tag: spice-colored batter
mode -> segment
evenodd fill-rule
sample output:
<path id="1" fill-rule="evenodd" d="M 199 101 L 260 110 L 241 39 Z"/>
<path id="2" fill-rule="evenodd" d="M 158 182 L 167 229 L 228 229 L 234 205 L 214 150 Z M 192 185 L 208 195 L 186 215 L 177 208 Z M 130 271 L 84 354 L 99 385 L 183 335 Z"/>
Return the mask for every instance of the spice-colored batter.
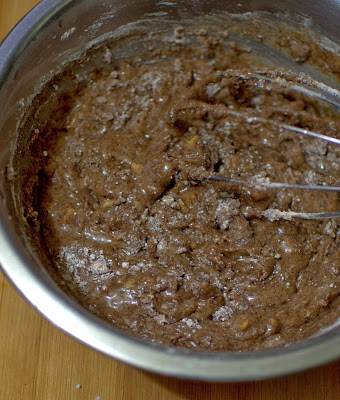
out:
<path id="1" fill-rule="evenodd" d="M 213 181 L 208 177 L 215 175 L 246 180 L 266 178 L 273 182 L 340 185 L 340 148 L 326 142 L 301 136 L 272 125 L 252 121 L 249 117 L 255 115 L 310 129 L 332 136 L 339 135 L 339 118 L 307 96 L 275 84 L 265 83 L 246 75 L 252 68 L 234 51 L 227 53 L 215 42 L 208 45 L 206 51 L 194 50 L 156 64 L 119 62 L 113 70 L 95 71 L 87 85 L 63 104 L 62 126 L 48 125 L 34 144 L 40 152 L 36 174 L 28 180 L 27 193 L 39 185 L 36 209 L 40 214 L 46 246 L 54 259 L 62 284 L 76 293 L 79 300 L 93 312 L 117 326 L 144 338 L 170 345 L 209 350 L 252 350 L 283 345 L 309 336 L 334 322 L 339 315 L 340 259 L 339 219 L 306 220 L 299 218 L 283 219 L 278 211 L 314 212 L 339 211 L 339 193 L 292 190 L 272 190 Z M 239 117 L 229 110 L 242 112 Z M 230 73 L 230 68 L 243 70 Z"/>

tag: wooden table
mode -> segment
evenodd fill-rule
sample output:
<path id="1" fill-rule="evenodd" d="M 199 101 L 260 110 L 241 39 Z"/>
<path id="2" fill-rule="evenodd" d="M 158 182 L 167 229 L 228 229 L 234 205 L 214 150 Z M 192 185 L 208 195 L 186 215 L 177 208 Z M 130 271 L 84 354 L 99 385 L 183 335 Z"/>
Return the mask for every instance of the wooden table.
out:
<path id="1" fill-rule="evenodd" d="M 297 375 L 262 382 L 238 384 L 210 384 L 181 380 L 159 376 L 137 370 L 108 358 L 81 344 L 60 331 L 37 313 L 17 292 L 0 272 L 0 400 L 128 400 L 167 400 L 188 399 L 199 400 L 203 399 L 226 400 L 340 400 L 340 362 Z M 0 41 L 11 27 L 31 8 L 39 2 L 38 0 L 0 0 Z"/>

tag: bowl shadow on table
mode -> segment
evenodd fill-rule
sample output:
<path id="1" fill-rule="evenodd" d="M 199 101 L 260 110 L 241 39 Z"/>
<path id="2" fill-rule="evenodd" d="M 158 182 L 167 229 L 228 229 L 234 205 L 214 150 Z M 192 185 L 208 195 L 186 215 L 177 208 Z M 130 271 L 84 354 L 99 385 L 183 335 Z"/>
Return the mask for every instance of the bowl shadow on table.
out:
<path id="1" fill-rule="evenodd" d="M 147 372 L 143 372 L 145 378 L 158 386 L 161 386 L 164 390 L 169 395 L 168 399 L 179 399 L 198 400 L 202 399 L 225 400 L 239 400 L 243 399 L 260 400 L 312 400 L 335 400 L 340 398 L 340 361 L 318 368 L 289 376 L 259 381 L 236 383 L 220 383 L 202 382 L 175 378 L 163 376 Z"/>

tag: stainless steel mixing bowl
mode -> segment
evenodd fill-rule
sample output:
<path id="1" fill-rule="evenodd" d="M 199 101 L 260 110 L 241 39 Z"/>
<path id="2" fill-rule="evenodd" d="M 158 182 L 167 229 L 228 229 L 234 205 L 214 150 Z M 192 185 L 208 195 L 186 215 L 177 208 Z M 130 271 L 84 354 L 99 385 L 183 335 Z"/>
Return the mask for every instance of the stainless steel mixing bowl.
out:
<path id="1" fill-rule="evenodd" d="M 340 355 L 340 328 L 339 324 L 310 339 L 285 347 L 270 350 L 239 353 L 219 352 L 199 352 L 167 347 L 143 341 L 123 333 L 91 314 L 60 290 L 44 267 L 38 255 L 33 252 L 25 236 L 16 206 L 16 197 L 6 179 L 6 168 L 10 163 L 16 144 L 18 117 L 31 97 L 38 89 L 43 76 L 47 79 L 57 66 L 68 60 L 73 54 L 111 32 L 120 31 L 129 24 L 139 20 L 175 21 L 211 13 L 221 15 L 225 12 L 240 14 L 256 11 L 265 11 L 277 15 L 284 15 L 286 20 L 296 24 L 303 23 L 328 38 L 325 43 L 340 43 L 340 2 L 336 0 L 188 0 L 155 1 L 151 0 L 96 0 L 45 0 L 29 13 L 6 38 L 0 49 L 0 196 L 0 263 L 7 276 L 27 299 L 33 305 L 54 324 L 81 341 L 104 353 L 117 359 L 143 369 L 173 376 L 212 381 L 240 381 L 262 379 L 301 371 L 337 359 Z"/>

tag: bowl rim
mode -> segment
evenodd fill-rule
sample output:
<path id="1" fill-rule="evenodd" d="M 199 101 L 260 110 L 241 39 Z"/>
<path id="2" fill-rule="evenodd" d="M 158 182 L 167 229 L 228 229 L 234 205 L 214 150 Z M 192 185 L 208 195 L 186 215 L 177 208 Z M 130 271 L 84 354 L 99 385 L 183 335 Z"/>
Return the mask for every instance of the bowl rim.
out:
<path id="1" fill-rule="evenodd" d="M 32 254 L 29 254 L 22 241 L 18 246 L 18 235 L 13 226 L 11 219 L 0 207 L 0 264 L 5 274 L 24 297 L 53 324 L 80 341 L 109 356 L 136 367 L 164 375 L 214 382 L 236 382 L 258 380 L 291 374 L 333 361 L 340 357 L 340 328 L 339 324 L 319 335 L 297 343 L 275 349 L 247 352 L 201 352 L 166 346 L 146 341 L 122 332 L 87 311 L 60 290 L 49 275 L 39 275 L 32 265 L 37 261 Z M 22 19 L 6 37 L 0 47 L 0 95 L 2 84 L 26 47 L 45 22 L 63 10 L 73 0 L 43 0 Z"/>

